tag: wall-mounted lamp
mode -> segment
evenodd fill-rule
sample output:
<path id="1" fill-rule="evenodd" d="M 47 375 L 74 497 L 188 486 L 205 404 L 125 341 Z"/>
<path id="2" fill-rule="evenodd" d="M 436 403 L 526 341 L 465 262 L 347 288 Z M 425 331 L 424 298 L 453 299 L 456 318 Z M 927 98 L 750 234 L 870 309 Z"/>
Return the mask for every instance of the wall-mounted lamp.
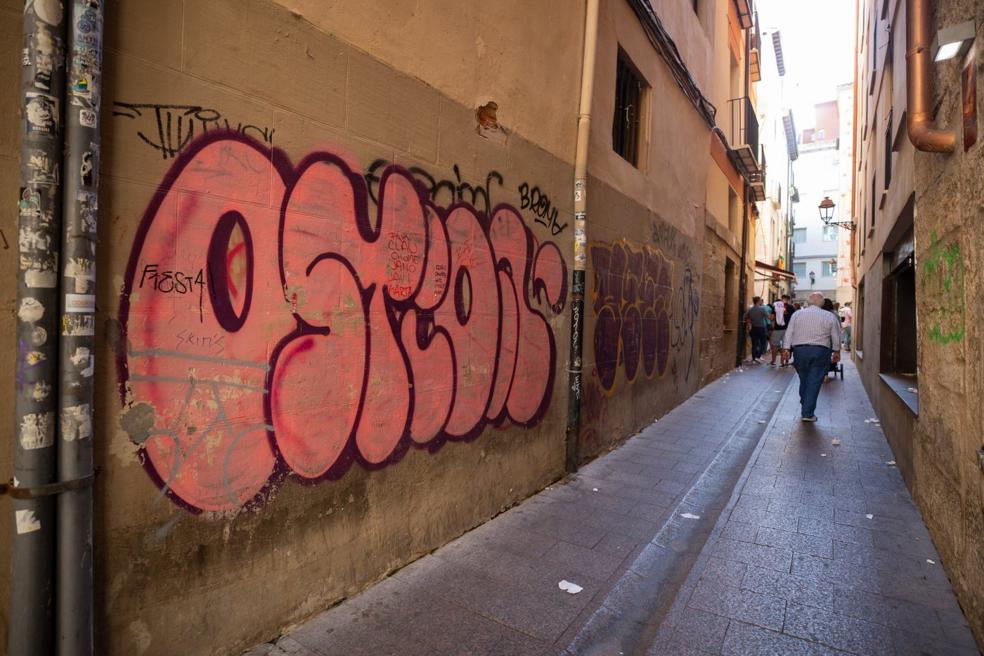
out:
<path id="1" fill-rule="evenodd" d="M 976 23 L 972 20 L 960 24 L 944 28 L 938 31 L 932 46 L 934 61 L 939 62 L 962 56 L 967 52 L 976 35 Z"/>
<path id="2" fill-rule="evenodd" d="M 824 225 L 842 227 L 849 230 L 855 230 L 856 224 L 852 221 L 832 221 L 835 205 L 829 197 L 825 197 L 818 206 L 820 217 Z"/>

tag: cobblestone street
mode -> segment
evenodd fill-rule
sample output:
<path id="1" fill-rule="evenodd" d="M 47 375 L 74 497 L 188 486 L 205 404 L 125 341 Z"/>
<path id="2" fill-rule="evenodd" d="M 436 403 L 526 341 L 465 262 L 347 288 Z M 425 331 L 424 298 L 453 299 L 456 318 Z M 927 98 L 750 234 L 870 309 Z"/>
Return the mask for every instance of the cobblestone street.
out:
<path id="1" fill-rule="evenodd" d="M 391 654 L 558 655 L 670 654 L 676 656 L 711 654 L 979 654 L 932 542 L 894 464 L 894 459 L 851 362 L 845 363 L 845 381 L 830 380 L 821 393 L 816 425 L 798 421 L 797 379 L 793 370 L 756 366 L 724 376 L 618 448 L 514 508 L 282 636 L 249 652 L 250 656 Z M 560 589 L 561 581 L 574 584 L 570 592 Z"/>

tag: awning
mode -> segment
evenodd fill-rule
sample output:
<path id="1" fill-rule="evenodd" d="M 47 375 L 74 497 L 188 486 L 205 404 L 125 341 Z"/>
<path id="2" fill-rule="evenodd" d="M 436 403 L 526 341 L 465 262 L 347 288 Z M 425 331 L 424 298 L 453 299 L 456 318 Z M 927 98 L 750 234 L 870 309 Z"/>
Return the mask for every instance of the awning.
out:
<path id="1" fill-rule="evenodd" d="M 777 266 L 772 265 L 756 260 L 754 265 L 759 271 L 771 273 L 775 277 L 783 278 L 795 281 L 797 276 L 791 272 L 783 269 Z"/>

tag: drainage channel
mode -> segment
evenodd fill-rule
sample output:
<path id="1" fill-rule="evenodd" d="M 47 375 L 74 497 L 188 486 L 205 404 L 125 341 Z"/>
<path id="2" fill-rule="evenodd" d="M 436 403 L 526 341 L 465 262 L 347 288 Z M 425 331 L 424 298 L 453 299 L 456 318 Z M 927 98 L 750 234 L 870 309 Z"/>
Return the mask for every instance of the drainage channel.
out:
<path id="1" fill-rule="evenodd" d="M 583 656 L 627 656 L 646 653 L 655 640 L 661 625 L 730 498 L 750 458 L 764 435 L 774 425 L 776 410 L 792 381 L 779 393 L 774 392 L 771 385 L 754 401 L 728 437 L 725 444 L 680 502 L 649 544 L 643 550 L 584 625 L 567 648 L 568 653 Z"/>

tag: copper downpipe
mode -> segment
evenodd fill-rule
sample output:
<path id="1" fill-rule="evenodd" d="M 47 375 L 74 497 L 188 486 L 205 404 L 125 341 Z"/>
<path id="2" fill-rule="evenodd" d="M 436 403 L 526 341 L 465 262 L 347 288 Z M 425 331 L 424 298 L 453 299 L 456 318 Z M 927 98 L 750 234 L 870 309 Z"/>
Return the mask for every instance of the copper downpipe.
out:
<path id="1" fill-rule="evenodd" d="M 956 137 L 954 132 L 935 129 L 932 125 L 931 90 L 933 60 L 931 49 L 932 35 L 929 0 L 906 0 L 907 64 L 907 130 L 910 141 L 919 150 L 938 153 L 949 153 L 955 150 Z"/>

